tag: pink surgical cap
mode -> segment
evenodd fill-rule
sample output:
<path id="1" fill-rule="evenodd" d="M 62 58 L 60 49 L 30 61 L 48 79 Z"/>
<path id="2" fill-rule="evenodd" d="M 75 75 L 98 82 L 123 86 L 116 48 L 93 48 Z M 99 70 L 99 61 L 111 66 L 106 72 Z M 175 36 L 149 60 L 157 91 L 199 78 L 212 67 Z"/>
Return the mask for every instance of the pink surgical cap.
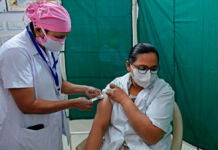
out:
<path id="1" fill-rule="evenodd" d="M 39 26 L 50 31 L 59 32 L 70 32 L 71 30 L 71 22 L 70 17 L 66 9 L 63 7 L 55 3 L 51 2 L 46 2 L 42 1 L 44 2 L 39 2 L 29 3 L 29 5 L 25 12 L 25 13 L 29 19 L 33 22 L 34 26 Z"/>

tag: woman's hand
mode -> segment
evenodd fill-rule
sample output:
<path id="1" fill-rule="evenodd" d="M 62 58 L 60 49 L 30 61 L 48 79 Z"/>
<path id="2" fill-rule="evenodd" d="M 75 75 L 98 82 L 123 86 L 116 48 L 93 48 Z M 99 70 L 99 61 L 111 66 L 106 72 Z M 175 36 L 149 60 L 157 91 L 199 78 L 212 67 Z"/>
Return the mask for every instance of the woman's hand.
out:
<path id="1" fill-rule="evenodd" d="M 110 88 L 112 89 L 107 90 L 106 94 L 113 100 L 121 104 L 123 104 L 124 101 L 130 98 L 129 97 L 121 88 L 120 88 L 114 84 L 110 84 Z"/>
<path id="2" fill-rule="evenodd" d="M 93 103 L 94 102 L 90 101 L 84 97 L 78 97 L 80 98 L 76 98 L 76 99 L 72 101 L 75 101 L 74 106 L 73 108 L 77 108 L 81 110 L 91 110 L 93 105 Z"/>
<path id="3" fill-rule="evenodd" d="M 90 86 L 88 86 L 85 91 L 85 93 L 88 97 L 93 98 L 99 96 L 101 94 L 101 90 Z"/>

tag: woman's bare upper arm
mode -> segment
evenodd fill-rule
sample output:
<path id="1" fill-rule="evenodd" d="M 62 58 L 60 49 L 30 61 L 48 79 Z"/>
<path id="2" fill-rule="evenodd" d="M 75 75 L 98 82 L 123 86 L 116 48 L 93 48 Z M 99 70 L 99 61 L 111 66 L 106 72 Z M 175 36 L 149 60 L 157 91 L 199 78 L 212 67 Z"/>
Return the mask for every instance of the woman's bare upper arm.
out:
<path id="1" fill-rule="evenodd" d="M 98 123 L 98 124 L 107 125 L 109 124 L 111 116 L 112 110 L 112 104 L 110 100 L 110 99 L 107 94 L 104 94 L 104 99 L 100 100 L 97 107 L 97 112 L 95 117 L 95 121 L 99 122 Z"/>

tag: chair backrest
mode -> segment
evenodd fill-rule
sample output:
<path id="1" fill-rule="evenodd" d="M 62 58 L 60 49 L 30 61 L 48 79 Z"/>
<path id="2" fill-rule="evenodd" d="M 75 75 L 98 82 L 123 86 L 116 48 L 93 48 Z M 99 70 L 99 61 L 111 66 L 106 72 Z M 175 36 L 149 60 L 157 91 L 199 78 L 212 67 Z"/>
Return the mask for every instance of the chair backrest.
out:
<path id="1" fill-rule="evenodd" d="M 178 106 L 175 101 L 174 105 L 173 120 L 173 136 L 172 141 L 171 150 L 181 150 L 182 146 L 183 134 L 183 125 L 182 116 Z"/>

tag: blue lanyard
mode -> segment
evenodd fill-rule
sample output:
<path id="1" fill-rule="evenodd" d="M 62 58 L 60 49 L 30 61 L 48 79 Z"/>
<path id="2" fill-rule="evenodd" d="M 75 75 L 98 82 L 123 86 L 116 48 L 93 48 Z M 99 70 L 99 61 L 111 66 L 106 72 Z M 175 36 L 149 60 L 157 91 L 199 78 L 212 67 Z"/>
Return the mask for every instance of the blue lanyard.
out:
<path id="1" fill-rule="evenodd" d="M 58 76 L 56 69 L 56 66 L 58 62 L 58 60 L 55 60 L 55 58 L 53 52 L 51 52 L 52 57 L 54 62 L 53 67 L 51 67 L 46 59 L 43 54 L 39 46 L 35 40 L 35 39 L 32 33 L 29 29 L 27 25 L 26 28 L 31 39 L 36 49 L 41 57 L 47 65 L 48 66 L 50 70 L 56 85 L 58 91 L 60 91 Z M 53 70 L 54 68 L 55 72 Z"/>

